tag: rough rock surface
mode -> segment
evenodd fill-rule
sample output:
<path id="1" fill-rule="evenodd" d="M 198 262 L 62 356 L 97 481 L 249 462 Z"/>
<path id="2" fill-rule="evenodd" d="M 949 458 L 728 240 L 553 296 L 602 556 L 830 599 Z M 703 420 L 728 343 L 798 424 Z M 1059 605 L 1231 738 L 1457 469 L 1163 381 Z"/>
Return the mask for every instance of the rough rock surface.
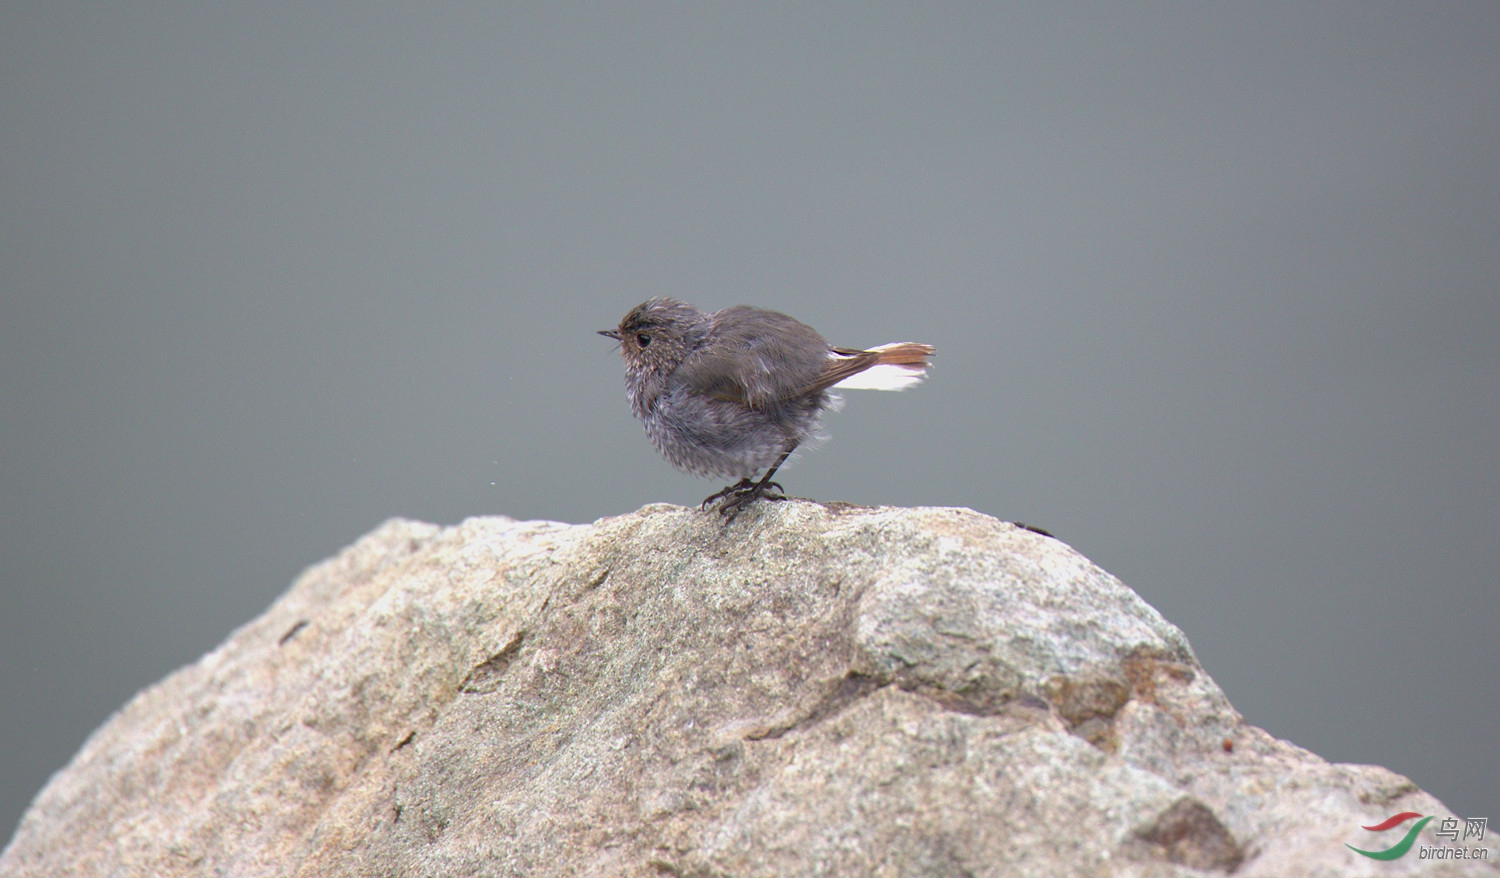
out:
<path id="1" fill-rule="evenodd" d="M 1361 830 L 1400 811 L 1451 816 L 1439 802 L 1383 767 L 1332 764 L 1245 723 L 1197 662 L 1185 637 L 1129 589 L 1063 544 L 964 509 L 868 509 L 791 501 L 757 506 L 725 530 L 714 515 L 663 505 L 582 526 L 481 517 L 451 528 L 393 520 L 305 575 L 268 610 L 206 657 L 138 695 L 101 729 L 39 795 L 0 861 L 2 876 L 873 875 L 1496 875 L 1499 856 L 1488 839 L 1489 862 L 1372 861 L 1344 847 L 1388 848 L 1402 833 Z"/>

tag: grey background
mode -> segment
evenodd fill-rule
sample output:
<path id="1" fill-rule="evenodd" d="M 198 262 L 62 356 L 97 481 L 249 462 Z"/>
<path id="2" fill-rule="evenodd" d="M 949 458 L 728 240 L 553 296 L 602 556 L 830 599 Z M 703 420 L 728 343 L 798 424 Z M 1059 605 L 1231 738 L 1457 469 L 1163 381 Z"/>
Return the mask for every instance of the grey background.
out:
<path id="1" fill-rule="evenodd" d="M 907 394 L 854 393 L 826 426 L 834 439 L 783 473 L 791 493 L 870 504 L 957 505 L 1044 526 L 1126 581 L 1187 632 L 1204 664 L 1250 721 L 1333 760 L 1381 763 L 1409 776 L 1461 815 L 1497 817 L 1496 576 L 1500 568 L 1500 4 L 1060 5 L 230 5 L 7 3 L 0 14 L 0 509 L 0 838 L 7 837 L 31 795 L 131 693 L 196 658 L 266 606 L 302 570 L 394 514 L 447 523 L 484 513 L 585 522 L 659 500 L 692 504 L 720 485 L 678 475 L 654 454 L 624 403 L 619 357 L 595 334 L 648 295 L 669 294 L 712 308 L 747 302 L 790 312 L 842 345 L 924 340 L 940 350 L 933 378 Z"/>

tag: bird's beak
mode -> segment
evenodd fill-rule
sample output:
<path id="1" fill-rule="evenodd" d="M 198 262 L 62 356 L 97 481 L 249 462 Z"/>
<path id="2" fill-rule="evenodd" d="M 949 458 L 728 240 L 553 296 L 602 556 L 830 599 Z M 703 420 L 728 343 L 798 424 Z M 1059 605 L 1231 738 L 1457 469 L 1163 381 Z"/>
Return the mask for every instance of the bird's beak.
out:
<path id="1" fill-rule="evenodd" d="M 619 331 L 615 329 L 611 329 L 609 330 L 601 330 L 596 332 L 601 335 L 610 338 L 616 341 L 620 341 Z"/>

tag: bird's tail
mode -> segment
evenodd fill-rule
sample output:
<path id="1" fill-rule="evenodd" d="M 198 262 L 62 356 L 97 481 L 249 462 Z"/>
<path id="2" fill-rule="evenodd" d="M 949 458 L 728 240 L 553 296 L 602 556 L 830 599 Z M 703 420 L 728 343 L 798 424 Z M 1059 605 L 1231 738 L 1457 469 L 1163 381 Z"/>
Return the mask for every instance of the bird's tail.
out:
<path id="1" fill-rule="evenodd" d="M 917 343 L 892 343 L 861 351 L 845 349 L 833 349 L 829 356 L 838 362 L 830 364 L 830 373 L 844 376 L 831 383 L 832 387 L 847 389 L 901 390 L 922 380 L 931 364 L 928 359 L 934 354 L 933 346 Z"/>

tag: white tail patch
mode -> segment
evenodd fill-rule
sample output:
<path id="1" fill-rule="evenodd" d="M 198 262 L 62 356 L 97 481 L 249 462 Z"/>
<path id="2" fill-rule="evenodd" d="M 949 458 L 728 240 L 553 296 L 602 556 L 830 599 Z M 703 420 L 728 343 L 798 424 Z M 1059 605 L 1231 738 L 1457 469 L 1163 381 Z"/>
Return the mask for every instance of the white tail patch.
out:
<path id="1" fill-rule="evenodd" d="M 917 384 L 925 377 L 927 365 L 914 365 L 883 363 L 871 367 L 834 384 L 833 388 L 846 389 L 899 391 Z M 902 346 L 903 343 L 893 343 L 869 349 L 879 351 Z M 839 353 L 830 352 L 831 358 L 843 358 Z"/>
<path id="2" fill-rule="evenodd" d="M 899 391 L 918 383 L 925 377 L 925 370 L 918 367 L 912 367 L 889 364 L 877 365 L 837 383 L 833 386 L 841 389 L 880 390 Z"/>

